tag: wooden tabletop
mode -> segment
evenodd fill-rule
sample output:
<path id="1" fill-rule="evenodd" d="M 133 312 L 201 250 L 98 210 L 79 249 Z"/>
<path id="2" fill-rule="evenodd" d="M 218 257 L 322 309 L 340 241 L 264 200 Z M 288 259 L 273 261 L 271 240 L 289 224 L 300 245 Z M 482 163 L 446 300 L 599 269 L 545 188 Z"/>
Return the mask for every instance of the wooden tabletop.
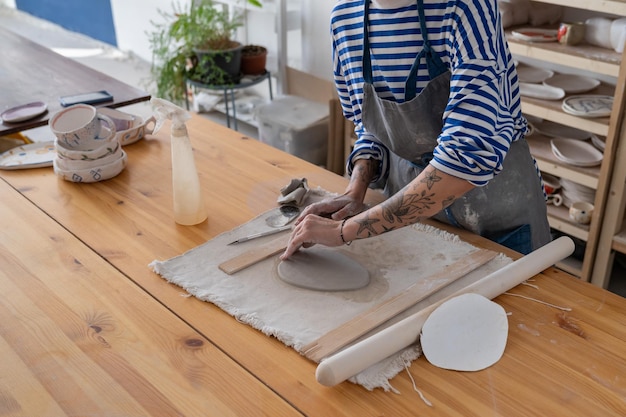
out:
<path id="1" fill-rule="evenodd" d="M 113 95 L 114 100 L 101 104 L 113 108 L 148 100 L 151 96 L 142 90 L 126 84 L 105 74 L 90 68 L 74 60 L 56 53 L 11 31 L 0 28 L 0 44 L 2 48 L 2 59 L 0 59 L 0 113 L 12 107 L 34 102 L 41 101 L 47 104 L 47 112 L 42 115 L 26 121 L 15 123 L 0 122 L 0 136 L 46 125 L 50 117 L 62 108 L 59 102 L 60 96 L 106 90 Z"/>
<path id="2" fill-rule="evenodd" d="M 195 115 L 188 124 L 209 216 L 206 222 L 186 228 L 173 222 L 169 125 L 156 135 L 126 147 L 130 164 L 121 174 L 111 180 L 93 184 L 75 184 L 58 179 L 50 168 L 0 172 L 0 177 L 15 190 L 13 200 L 22 201 L 11 216 L 2 213 L 3 235 L 3 261 L 30 272 L 27 282 L 37 283 L 33 290 L 14 273 L 0 275 L 3 287 L 19 289 L 20 296 L 13 299 L 4 290 L 2 307 L 9 316 L 16 333 L 1 333 L 0 345 L 4 352 L 1 368 L 12 368 L 10 383 L 0 379 L 0 399 L 7 391 L 15 407 L 26 404 L 26 397 L 19 395 L 35 386 L 50 384 L 50 376 L 35 358 L 49 351 L 59 365 L 77 366 L 85 355 L 95 358 L 81 371 L 64 373 L 67 384 L 57 386 L 35 401 L 42 409 L 51 404 L 64 403 L 64 415 L 73 415 L 70 411 L 90 409 L 95 413 L 109 406 L 92 403 L 75 409 L 69 393 L 82 383 L 101 384 L 100 375 L 116 378 L 125 398 L 145 399 L 143 394 L 169 390 L 158 383 L 187 386 L 198 383 L 194 390 L 180 389 L 167 398 L 171 406 L 183 408 L 182 403 L 201 404 L 203 398 L 219 398 L 229 392 L 232 406 L 245 408 L 250 401 L 259 404 L 254 412 L 230 409 L 232 415 L 289 415 L 294 412 L 309 416 L 555 416 L 559 415 L 626 416 L 626 300 L 550 267 L 531 282 L 538 287 L 518 286 L 512 292 L 573 309 L 567 312 L 518 297 L 503 295 L 495 300 L 509 312 L 509 340 L 502 360 L 483 371 L 468 373 L 448 371 L 432 366 L 422 356 L 408 370 L 432 407 L 421 401 L 407 372 L 402 372 L 390 382 L 401 394 L 367 390 L 348 381 L 329 389 L 315 381 L 315 364 L 280 342 L 238 321 L 215 306 L 184 295 L 182 289 L 166 282 L 147 266 L 151 261 L 168 259 L 181 254 L 275 206 L 279 190 L 293 178 L 307 178 L 311 186 L 341 193 L 346 185 L 346 179 Z M 112 337 L 119 337 L 119 351 L 108 348 L 79 318 L 84 311 L 77 307 L 45 307 L 47 293 L 54 293 L 53 303 L 93 306 L 93 312 L 107 311 L 121 323 L 110 330 Z M 179 335 L 203 342 L 203 349 L 224 353 L 202 356 L 203 363 L 178 358 L 174 352 L 185 347 Z M 27 252 L 32 242 L 55 261 L 43 266 Z M 476 236 L 459 232 L 462 238 L 492 249 L 495 245 Z M 156 343 L 155 327 L 166 328 L 170 337 Z M 186 415 L 228 415 L 222 410 L 205 409 L 204 414 L 191 411 Z M 147 410 L 144 415 L 173 415 L 157 407 Z M 17 250 L 7 236 L 24 236 Z M 61 244 L 43 225 L 64 236 Z M 82 332 L 91 336 L 90 344 L 76 337 Z M 34 222 L 16 221 L 18 216 L 39 218 Z M 67 335 L 58 340 L 57 328 L 63 326 Z M 78 275 L 77 279 L 64 276 L 70 271 Z M 22 332 L 33 334 L 32 338 L 19 337 Z M 21 415 L 14 407 L 7 415 Z M 111 305 L 110 311 L 96 306 Z M 201 372 L 207 366 L 215 372 Z M 162 360 L 163 367 L 151 366 Z"/>

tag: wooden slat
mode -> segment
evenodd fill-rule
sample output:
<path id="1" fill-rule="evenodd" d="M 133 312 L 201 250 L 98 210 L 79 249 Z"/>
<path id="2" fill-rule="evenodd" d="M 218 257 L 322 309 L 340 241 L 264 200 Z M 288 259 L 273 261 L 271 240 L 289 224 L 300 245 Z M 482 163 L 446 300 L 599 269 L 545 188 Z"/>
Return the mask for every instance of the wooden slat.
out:
<path id="1" fill-rule="evenodd" d="M 231 275 L 267 258 L 277 254 L 286 249 L 290 235 L 286 234 L 275 239 L 265 244 L 257 246 L 231 259 L 220 264 L 219 269 L 230 275 Z"/>
<path id="2" fill-rule="evenodd" d="M 337 351 L 364 334 L 373 329 L 446 286 L 492 260 L 498 253 L 484 249 L 476 251 L 446 267 L 442 270 L 414 284 L 401 293 L 371 308 L 307 345 L 303 349 L 305 356 L 314 361 L 318 362 L 325 357 Z"/>

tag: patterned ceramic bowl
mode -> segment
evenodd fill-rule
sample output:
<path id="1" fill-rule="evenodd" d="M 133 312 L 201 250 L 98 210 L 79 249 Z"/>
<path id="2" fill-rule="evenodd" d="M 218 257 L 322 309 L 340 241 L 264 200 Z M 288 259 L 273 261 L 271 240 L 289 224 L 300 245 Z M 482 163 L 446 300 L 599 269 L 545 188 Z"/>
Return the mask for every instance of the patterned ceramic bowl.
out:
<path id="1" fill-rule="evenodd" d="M 58 159 L 53 160 L 53 168 L 56 175 L 67 181 L 79 183 L 92 183 L 107 180 L 116 176 L 123 171 L 127 164 L 127 154 L 122 150 L 122 156 L 114 161 L 105 165 L 93 166 L 89 168 L 80 170 L 63 170 L 58 165 Z"/>
<path id="2" fill-rule="evenodd" d="M 89 150 L 82 150 L 70 149 L 64 146 L 62 143 L 55 139 L 55 146 L 58 156 L 66 159 L 83 160 L 96 160 L 107 156 L 116 152 L 120 146 L 119 141 L 118 143 L 116 132 L 111 131 L 108 137 L 100 142 L 97 148 Z"/>
<path id="3" fill-rule="evenodd" d="M 122 147 L 118 146 L 115 151 L 101 158 L 95 159 L 74 159 L 66 158 L 58 154 L 56 158 L 56 165 L 60 170 L 70 171 L 83 170 L 112 163 L 121 158 L 124 151 Z"/>
<path id="4" fill-rule="evenodd" d="M 117 138 L 121 145 L 124 146 L 134 143 L 142 139 L 147 134 L 152 134 L 154 130 L 156 120 L 154 117 L 150 117 L 144 121 L 142 117 L 121 111 L 117 109 L 113 109 L 106 107 L 98 108 L 98 112 L 107 116 L 114 121 L 117 131 Z"/>

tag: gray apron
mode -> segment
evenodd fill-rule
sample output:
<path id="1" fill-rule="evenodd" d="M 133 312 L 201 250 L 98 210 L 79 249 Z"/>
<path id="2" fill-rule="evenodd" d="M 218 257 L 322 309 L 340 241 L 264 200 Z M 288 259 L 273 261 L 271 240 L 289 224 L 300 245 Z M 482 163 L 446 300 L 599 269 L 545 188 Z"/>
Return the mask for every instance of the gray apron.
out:
<path id="1" fill-rule="evenodd" d="M 405 89 L 405 102 L 399 103 L 378 97 L 374 89 L 368 31 L 369 0 L 365 0 L 363 60 L 364 92 L 362 111 L 362 121 L 365 128 L 390 150 L 390 171 L 386 180 L 385 193 L 389 196 L 395 194 L 419 175 L 433 157 L 433 151 L 443 127 L 443 115 L 450 93 L 450 72 L 429 43 L 424 16 L 423 0 L 417 0 L 421 31 L 424 44 L 423 49 L 418 55 L 407 78 Z M 486 185 L 474 188 L 433 218 L 478 234 L 524 254 L 538 248 L 551 240 L 545 199 L 540 179 L 526 141 L 522 138 L 512 143 L 503 164 L 503 170 Z M 417 72 L 421 58 L 426 60 L 431 82 L 416 96 Z"/>

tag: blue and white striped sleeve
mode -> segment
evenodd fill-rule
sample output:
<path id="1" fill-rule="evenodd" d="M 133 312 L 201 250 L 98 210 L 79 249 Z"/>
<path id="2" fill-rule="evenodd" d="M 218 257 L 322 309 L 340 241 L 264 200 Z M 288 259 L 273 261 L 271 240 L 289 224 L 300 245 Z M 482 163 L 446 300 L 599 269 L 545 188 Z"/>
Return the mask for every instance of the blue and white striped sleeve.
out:
<path id="1" fill-rule="evenodd" d="M 511 70 L 512 61 L 501 26 L 500 15 L 492 2 L 483 0 L 471 2 L 457 1 L 455 25 L 450 37 L 451 47 L 450 64 L 452 71 L 450 96 L 444 115 L 444 124 L 431 164 L 444 172 L 465 179 L 478 186 L 484 185 L 502 170 L 502 164 L 512 142 L 519 139 L 527 127 L 522 115 L 515 71 Z"/>

